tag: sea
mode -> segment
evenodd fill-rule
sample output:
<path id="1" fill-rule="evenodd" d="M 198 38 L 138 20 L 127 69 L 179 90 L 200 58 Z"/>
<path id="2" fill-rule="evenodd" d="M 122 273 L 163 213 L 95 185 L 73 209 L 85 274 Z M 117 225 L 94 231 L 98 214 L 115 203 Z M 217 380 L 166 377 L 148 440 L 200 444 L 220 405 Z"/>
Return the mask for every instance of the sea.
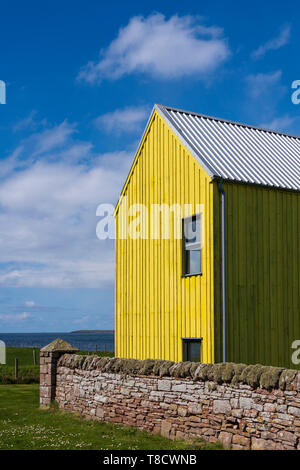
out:
<path id="1" fill-rule="evenodd" d="M 4 341 L 7 347 L 32 347 L 41 348 L 52 342 L 54 339 L 60 338 L 66 341 L 75 347 L 81 350 L 94 351 L 103 351 L 114 352 L 114 331 L 103 331 L 101 332 L 74 332 L 68 333 L 64 332 L 46 333 L 0 333 L 0 340 Z"/>

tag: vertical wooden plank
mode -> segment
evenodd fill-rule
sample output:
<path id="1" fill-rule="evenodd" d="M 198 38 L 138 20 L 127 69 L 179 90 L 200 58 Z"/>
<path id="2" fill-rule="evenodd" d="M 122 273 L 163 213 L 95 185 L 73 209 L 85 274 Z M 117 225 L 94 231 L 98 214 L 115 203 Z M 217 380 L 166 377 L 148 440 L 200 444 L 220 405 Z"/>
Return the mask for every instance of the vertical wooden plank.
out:
<path id="1" fill-rule="evenodd" d="M 116 248 L 116 290 L 116 326 L 122 331 L 116 335 L 120 338 L 119 351 L 126 357 L 158 357 L 175 360 L 182 359 L 182 337 L 196 337 L 203 336 L 205 348 L 204 360 L 211 360 L 213 348 L 213 309 L 212 284 L 213 276 L 212 267 L 213 249 L 209 243 L 212 233 L 212 210 L 210 196 L 213 192 L 210 179 L 160 117 L 157 114 L 151 122 L 140 150 L 140 154 L 132 171 L 126 191 L 129 207 L 132 203 L 143 202 L 149 211 L 152 203 L 180 204 L 183 208 L 184 204 L 192 204 L 194 212 L 198 202 L 204 204 L 207 217 L 205 231 L 206 244 L 203 250 L 203 276 L 182 278 L 181 261 L 182 249 L 180 240 L 174 240 L 174 227 L 172 214 L 171 240 L 124 240 Z"/>

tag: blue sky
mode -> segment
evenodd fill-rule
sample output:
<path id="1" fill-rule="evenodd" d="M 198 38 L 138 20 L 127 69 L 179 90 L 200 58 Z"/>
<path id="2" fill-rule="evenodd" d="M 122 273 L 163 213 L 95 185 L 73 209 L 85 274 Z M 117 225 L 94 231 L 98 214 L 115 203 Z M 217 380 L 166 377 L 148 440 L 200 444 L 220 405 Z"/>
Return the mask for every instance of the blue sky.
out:
<path id="1" fill-rule="evenodd" d="M 299 62 L 300 18 L 294 2 L 247 2 L 223 1 L 201 2 L 144 2 L 55 1 L 12 1 L 1 6 L 1 55 L 0 78 L 7 83 L 7 103 L 0 106 L 0 242 L 0 332 L 68 331 L 81 328 L 113 328 L 114 278 L 114 256 L 113 241 L 99 241 L 96 236 L 96 209 L 99 204 L 116 202 L 150 111 L 155 102 L 288 132 L 300 135 L 299 107 L 291 103 L 291 83 L 300 78 Z"/>

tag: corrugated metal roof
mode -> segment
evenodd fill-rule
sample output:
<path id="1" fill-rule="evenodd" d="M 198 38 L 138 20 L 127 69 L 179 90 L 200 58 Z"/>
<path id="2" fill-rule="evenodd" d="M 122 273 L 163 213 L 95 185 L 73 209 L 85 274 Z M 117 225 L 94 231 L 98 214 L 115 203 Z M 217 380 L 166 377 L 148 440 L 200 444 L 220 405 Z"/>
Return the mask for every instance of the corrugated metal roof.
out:
<path id="1" fill-rule="evenodd" d="M 243 183 L 249 183 L 300 191 L 300 137 L 290 135 L 256 127 L 168 107 L 160 105 L 154 106 L 184 144 L 198 160 L 212 178 L 218 177 L 225 180 L 230 180 Z"/>

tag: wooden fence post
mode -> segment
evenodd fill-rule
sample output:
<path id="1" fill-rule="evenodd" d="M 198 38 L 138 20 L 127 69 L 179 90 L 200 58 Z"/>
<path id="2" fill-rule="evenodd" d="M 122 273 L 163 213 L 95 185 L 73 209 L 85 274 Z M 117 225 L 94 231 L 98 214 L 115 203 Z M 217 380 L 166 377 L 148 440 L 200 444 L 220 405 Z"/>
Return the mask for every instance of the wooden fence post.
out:
<path id="1" fill-rule="evenodd" d="M 19 378 L 18 377 L 18 358 L 15 358 L 15 379 Z"/>

